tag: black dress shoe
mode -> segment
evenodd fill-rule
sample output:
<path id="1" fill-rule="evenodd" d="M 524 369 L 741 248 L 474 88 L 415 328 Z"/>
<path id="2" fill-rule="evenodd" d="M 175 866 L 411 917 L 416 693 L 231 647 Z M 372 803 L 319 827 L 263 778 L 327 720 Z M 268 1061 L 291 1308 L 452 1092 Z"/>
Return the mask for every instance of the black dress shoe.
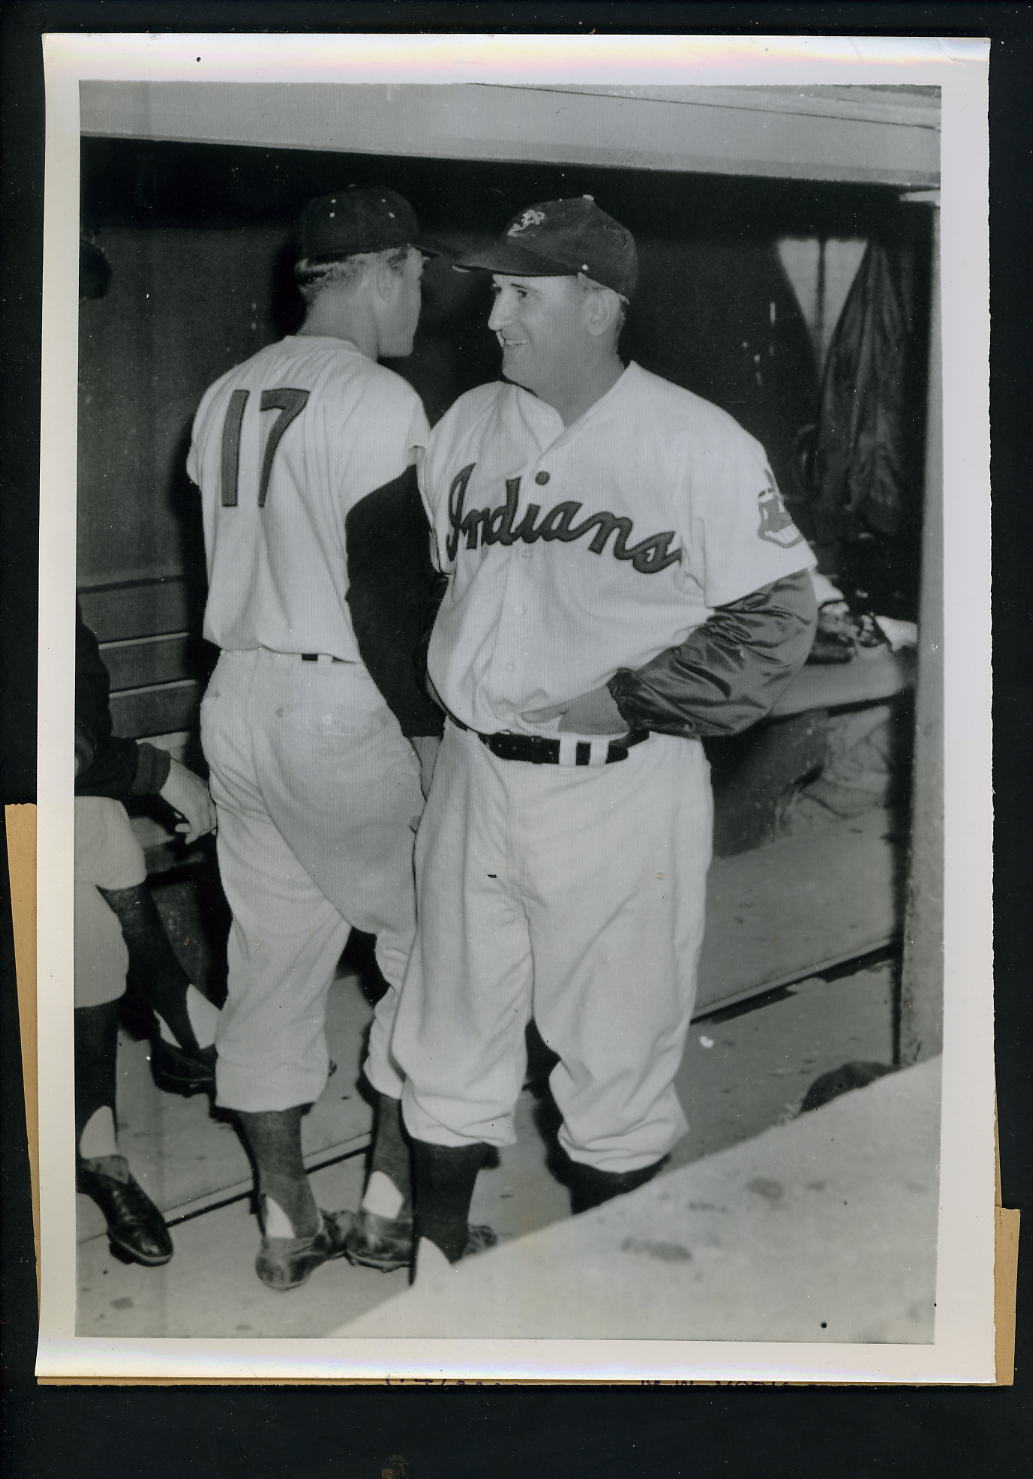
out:
<path id="1" fill-rule="evenodd" d="M 147 1266 L 158 1266 L 167 1263 L 173 1255 L 173 1245 L 162 1214 L 131 1175 L 124 1157 L 116 1155 L 77 1161 L 76 1188 L 94 1201 L 105 1217 L 109 1239 L 113 1246 L 131 1260 Z"/>
<path id="2" fill-rule="evenodd" d="M 214 1045 L 192 1052 L 170 1043 L 157 1033 L 152 1037 L 151 1060 L 152 1076 L 159 1089 L 189 1096 L 195 1093 L 214 1091 L 216 1052 Z"/>

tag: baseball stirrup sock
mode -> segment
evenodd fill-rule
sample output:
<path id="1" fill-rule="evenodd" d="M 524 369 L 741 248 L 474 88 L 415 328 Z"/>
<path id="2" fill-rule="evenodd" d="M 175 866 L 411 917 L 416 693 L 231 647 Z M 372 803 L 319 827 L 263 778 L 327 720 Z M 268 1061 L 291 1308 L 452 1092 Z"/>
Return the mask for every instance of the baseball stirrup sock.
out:
<path id="1" fill-rule="evenodd" d="M 238 1112 L 239 1121 L 254 1163 L 260 1200 L 264 1203 L 263 1209 L 276 1224 L 276 1231 L 266 1231 L 268 1236 L 310 1237 L 319 1232 L 321 1221 L 304 1166 L 301 1144 L 301 1106 L 282 1111 Z M 291 1233 L 283 1232 L 281 1220 L 275 1216 L 278 1210 L 291 1227 Z"/>
<path id="2" fill-rule="evenodd" d="M 130 888 L 100 891 L 118 919 L 129 954 L 129 971 L 133 986 L 151 1008 L 167 1025 L 179 1047 L 192 1053 L 211 1043 L 198 1041 L 187 1004 L 189 979 L 174 952 L 148 886 L 142 884 Z"/>
<path id="3" fill-rule="evenodd" d="M 87 1121 L 78 1138 L 77 1145 L 77 1154 L 80 1160 L 90 1162 L 118 1156 L 119 1152 L 114 1115 L 111 1107 L 105 1105 L 97 1108 Z"/>
<path id="4" fill-rule="evenodd" d="M 449 1147 L 412 1140 L 416 1240 L 426 1239 L 434 1243 L 452 1264 L 461 1260 L 467 1244 L 469 1211 L 477 1175 L 484 1162 L 487 1147 L 482 1143 L 459 1147 Z"/>
<path id="5" fill-rule="evenodd" d="M 647 1166 L 625 1173 L 607 1172 L 583 1163 L 571 1162 L 570 1182 L 572 1211 L 576 1214 L 594 1208 L 616 1197 L 634 1190 L 650 1181 L 665 1163 L 662 1159 Z"/>
<path id="6" fill-rule="evenodd" d="M 201 1050 L 214 1044 L 216 1032 L 221 1015 L 219 1010 L 191 983 L 187 988 L 185 1003 L 188 1018 L 195 1040 Z M 183 1048 L 160 1012 L 156 1012 L 160 1036 L 165 1042 Z"/>
<path id="7" fill-rule="evenodd" d="M 381 1093 L 377 1097 L 375 1130 L 369 1163 L 369 1174 L 361 1205 L 368 1211 L 393 1220 L 408 1216 L 411 1211 L 411 1153 L 402 1122 L 400 1100 Z"/>
<path id="8" fill-rule="evenodd" d="M 73 1014 L 74 1034 L 74 1110 L 77 1147 L 80 1157 L 91 1158 L 117 1153 L 115 1122 L 117 1040 L 119 1003 L 118 999 L 98 1005 L 76 1008 Z"/>

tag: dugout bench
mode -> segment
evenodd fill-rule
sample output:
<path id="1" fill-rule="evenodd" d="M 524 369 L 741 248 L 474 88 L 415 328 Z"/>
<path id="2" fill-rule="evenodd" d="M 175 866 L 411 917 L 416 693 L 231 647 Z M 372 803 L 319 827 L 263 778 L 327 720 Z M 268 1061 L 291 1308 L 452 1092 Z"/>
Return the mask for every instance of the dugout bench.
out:
<path id="1" fill-rule="evenodd" d="M 181 578 L 160 578 L 82 588 L 78 593 L 84 619 L 96 636 L 110 679 L 110 704 L 114 734 L 125 738 L 145 740 L 205 774 L 199 736 L 199 705 L 218 652 L 200 636 L 206 590 Z M 144 849 L 150 875 L 198 861 L 206 853 L 204 839 L 188 848 L 161 816 L 169 809 L 147 798 L 129 803 L 134 829 Z"/>

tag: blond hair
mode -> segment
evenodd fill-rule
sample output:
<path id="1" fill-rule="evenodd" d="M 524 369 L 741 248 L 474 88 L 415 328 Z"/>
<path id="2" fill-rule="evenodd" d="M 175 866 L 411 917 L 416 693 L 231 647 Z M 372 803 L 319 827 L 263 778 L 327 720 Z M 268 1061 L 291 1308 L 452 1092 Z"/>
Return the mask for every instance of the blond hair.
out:
<path id="1" fill-rule="evenodd" d="M 322 292 L 329 287 L 353 288 L 372 265 L 382 262 L 396 273 L 401 273 L 408 259 L 411 248 L 403 245 L 376 252 L 357 253 L 338 258 L 304 258 L 294 264 L 294 278 L 300 294 L 306 305 L 310 308 Z"/>

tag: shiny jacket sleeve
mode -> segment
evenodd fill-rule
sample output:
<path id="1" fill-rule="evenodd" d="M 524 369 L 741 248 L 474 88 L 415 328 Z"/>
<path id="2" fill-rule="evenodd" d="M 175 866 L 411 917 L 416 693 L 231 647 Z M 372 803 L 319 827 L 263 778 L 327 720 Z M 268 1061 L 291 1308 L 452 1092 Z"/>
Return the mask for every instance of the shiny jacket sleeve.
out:
<path id="1" fill-rule="evenodd" d="M 430 529 L 417 486 L 415 467 L 410 467 L 401 476 L 366 496 L 349 511 L 346 523 L 348 579 L 347 599 L 356 640 L 363 662 L 407 737 L 441 735 L 444 716 L 425 691 L 419 675 L 420 653 L 424 653 L 443 584 L 430 559 Z"/>
<path id="2" fill-rule="evenodd" d="M 688 737 L 728 736 L 745 729 L 765 716 L 808 658 L 816 623 L 816 604 L 808 571 L 785 577 L 717 609 L 679 645 L 662 652 L 640 670 L 620 669 L 607 686 L 628 726 Z"/>

